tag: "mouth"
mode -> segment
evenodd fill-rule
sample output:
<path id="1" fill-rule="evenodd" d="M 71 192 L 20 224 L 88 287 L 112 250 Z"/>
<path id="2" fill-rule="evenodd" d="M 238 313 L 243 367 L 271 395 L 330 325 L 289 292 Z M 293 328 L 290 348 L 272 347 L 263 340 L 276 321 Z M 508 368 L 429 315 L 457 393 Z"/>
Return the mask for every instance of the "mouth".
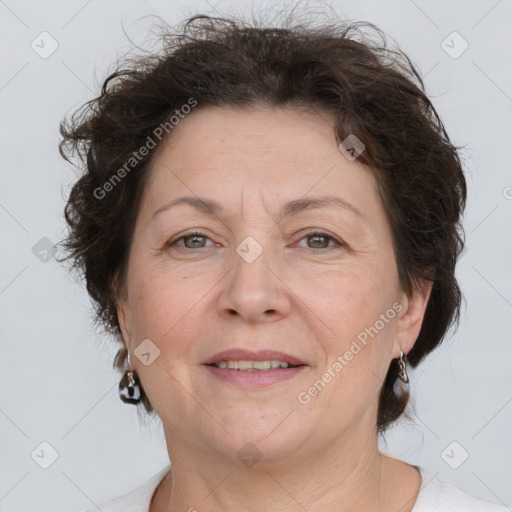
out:
<path id="1" fill-rule="evenodd" d="M 257 352 L 241 349 L 231 349 L 219 353 L 213 356 L 202 363 L 203 364 L 220 368 L 225 368 L 242 371 L 266 371 L 281 368 L 295 367 L 307 364 L 296 356 L 272 350 L 261 350 Z"/>
<path id="2" fill-rule="evenodd" d="M 266 350 L 258 352 L 237 349 L 221 352 L 202 363 L 209 371 L 214 376 L 247 389 L 263 387 L 290 379 L 308 367 L 306 363 L 294 356 L 280 352 Z"/>
<path id="3" fill-rule="evenodd" d="M 281 368 L 294 368 L 305 365 L 292 365 L 284 361 L 276 360 L 255 361 L 245 360 L 230 360 L 228 361 L 221 361 L 217 363 L 212 363 L 207 366 L 219 368 L 226 368 L 230 370 L 249 372 L 259 372 L 273 370 Z"/>

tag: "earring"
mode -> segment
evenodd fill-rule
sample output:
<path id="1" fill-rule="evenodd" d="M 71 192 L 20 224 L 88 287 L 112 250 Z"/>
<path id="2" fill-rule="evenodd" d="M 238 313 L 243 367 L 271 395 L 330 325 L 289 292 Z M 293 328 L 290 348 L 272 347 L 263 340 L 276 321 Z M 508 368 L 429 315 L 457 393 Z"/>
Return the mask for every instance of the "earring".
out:
<path id="1" fill-rule="evenodd" d="M 127 370 L 124 374 L 119 383 L 119 395 L 121 400 L 126 403 L 134 404 L 138 404 L 141 400 L 141 384 L 136 372 L 133 370 Z M 130 360 L 130 355 L 128 351 L 128 356 L 127 360 L 128 364 L 128 369 L 131 365 Z"/>
<path id="2" fill-rule="evenodd" d="M 406 360 L 405 362 L 403 351 L 401 351 L 400 354 L 400 358 L 398 362 L 400 370 L 398 374 L 399 378 L 405 383 L 409 383 L 409 378 L 406 369 Z"/>

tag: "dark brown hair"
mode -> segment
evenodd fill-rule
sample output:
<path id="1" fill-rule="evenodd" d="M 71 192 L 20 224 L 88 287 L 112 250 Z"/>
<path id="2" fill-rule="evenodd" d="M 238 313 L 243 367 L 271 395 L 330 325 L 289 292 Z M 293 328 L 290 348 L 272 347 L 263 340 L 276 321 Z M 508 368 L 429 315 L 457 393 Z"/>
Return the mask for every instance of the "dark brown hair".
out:
<path id="1" fill-rule="evenodd" d="M 75 112 L 71 119 L 61 122 L 61 154 L 69 161 L 77 154 L 85 170 L 72 189 L 64 213 L 70 232 L 62 244 L 73 267 L 81 272 L 95 307 L 97 323 L 119 336 L 116 302 L 124 287 L 129 250 L 141 197 L 155 151 L 139 159 L 104 195 L 105 185 L 125 165 L 156 130 L 193 98 L 197 109 L 215 105 L 249 109 L 258 105 L 281 107 L 305 106 L 336 116 L 335 133 L 340 142 L 353 133 L 366 147 L 357 160 L 373 171 L 392 230 L 394 249 L 401 288 L 409 295 L 429 279 L 434 283 L 419 336 L 407 359 L 414 367 L 441 342 L 450 327 L 459 321 L 461 294 L 455 276 L 455 264 L 464 244 L 461 218 L 466 199 L 466 185 L 460 158 L 426 92 L 420 75 L 405 53 L 388 46 L 385 35 L 373 24 L 336 21 L 319 27 L 305 24 L 275 28 L 261 27 L 237 20 L 197 15 L 185 21 L 177 31 L 164 26 L 161 52 L 128 58 L 103 83 L 100 95 Z M 392 391 L 399 370 L 396 358 L 391 364 L 381 390 L 377 426 L 380 433 L 403 413 L 409 395 L 398 396 Z M 126 353 L 125 349 L 116 360 L 116 366 L 121 369 Z M 153 410 L 145 394 L 143 403 L 148 411 Z M 162 140 L 172 137 L 172 130 Z"/>

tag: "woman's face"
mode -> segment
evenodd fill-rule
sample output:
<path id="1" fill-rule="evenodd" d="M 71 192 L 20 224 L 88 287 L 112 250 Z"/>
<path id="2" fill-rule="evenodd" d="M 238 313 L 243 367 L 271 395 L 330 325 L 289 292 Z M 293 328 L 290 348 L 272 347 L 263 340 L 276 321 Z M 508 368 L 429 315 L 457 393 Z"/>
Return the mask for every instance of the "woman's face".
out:
<path id="1" fill-rule="evenodd" d="M 341 154 L 335 138 L 332 118 L 308 110 L 259 108 L 251 113 L 229 108 L 209 107 L 191 112 L 174 130 L 173 138 L 159 149 L 145 190 L 134 233 L 127 274 L 126 293 L 118 308 L 123 337 L 144 389 L 164 425 L 168 443 L 235 460 L 252 442 L 263 461 L 275 461 L 301 453 L 305 456 L 326 447 L 334 448 L 341 438 L 356 441 L 375 435 L 379 393 L 391 359 L 410 351 L 420 330 L 428 293 L 407 298 L 400 290 L 392 243 L 392 235 L 370 170 Z M 247 371 L 207 366 L 217 354 L 228 350 L 275 351 L 283 354 L 221 354 L 216 360 L 288 360 L 301 367 Z M 176 201 L 185 196 L 191 201 Z"/>

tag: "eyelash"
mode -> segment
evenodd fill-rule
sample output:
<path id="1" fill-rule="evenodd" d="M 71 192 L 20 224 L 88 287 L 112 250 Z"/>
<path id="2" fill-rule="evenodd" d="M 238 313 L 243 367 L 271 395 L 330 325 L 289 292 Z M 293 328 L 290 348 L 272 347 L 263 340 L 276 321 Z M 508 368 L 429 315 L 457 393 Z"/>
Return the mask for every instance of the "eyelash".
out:
<path id="1" fill-rule="evenodd" d="M 329 247 L 323 248 L 305 248 L 315 251 L 326 251 L 335 248 L 336 246 L 341 247 L 346 245 L 333 236 L 326 232 L 316 230 L 312 230 L 303 234 L 302 238 L 299 240 L 302 240 L 309 237 L 313 237 L 317 236 L 321 237 L 326 238 L 335 243 L 335 245 Z M 203 238 L 209 239 L 209 237 L 196 230 L 191 232 L 185 233 L 167 242 L 165 248 L 168 248 L 175 245 L 180 241 L 186 238 L 191 237 L 197 236 Z M 185 247 L 180 247 L 183 249 L 195 250 Z M 202 249 L 205 247 L 200 247 L 197 249 Z"/>

